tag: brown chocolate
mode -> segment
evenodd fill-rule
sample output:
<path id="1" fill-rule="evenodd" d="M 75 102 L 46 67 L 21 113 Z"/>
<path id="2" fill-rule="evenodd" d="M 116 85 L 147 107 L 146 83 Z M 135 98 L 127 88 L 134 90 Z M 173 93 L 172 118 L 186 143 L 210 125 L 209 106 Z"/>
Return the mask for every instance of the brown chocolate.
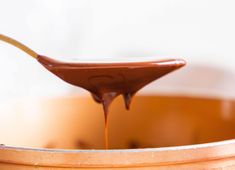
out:
<path id="1" fill-rule="evenodd" d="M 180 59 L 176 60 L 176 59 L 145 62 L 119 63 L 69 63 L 57 61 L 53 59 L 40 55 L 36 58 L 43 66 L 60 78 L 65 81 L 73 85 L 81 87 L 89 91 L 96 102 L 102 103 L 104 110 L 105 115 L 107 116 L 109 106 L 113 100 L 115 98 L 119 95 L 123 95 L 126 107 L 128 110 L 133 96 L 137 91 L 146 85 L 168 73 L 173 71 L 185 65 L 185 61 Z"/>
<path id="2" fill-rule="evenodd" d="M 81 87 L 89 91 L 92 95 L 93 99 L 97 102 L 102 104 L 104 112 L 105 120 L 105 145 L 108 149 L 108 130 L 107 119 L 109 106 L 114 99 L 119 95 L 123 95 L 125 103 L 126 109 L 129 109 L 131 101 L 135 93 L 143 87 L 153 81 L 185 65 L 185 61 L 180 59 L 172 59 L 155 61 L 143 62 L 121 63 L 74 63 L 62 62 L 40 55 L 36 58 L 44 67 L 54 74 L 59 77 L 63 80 L 73 85 Z"/>

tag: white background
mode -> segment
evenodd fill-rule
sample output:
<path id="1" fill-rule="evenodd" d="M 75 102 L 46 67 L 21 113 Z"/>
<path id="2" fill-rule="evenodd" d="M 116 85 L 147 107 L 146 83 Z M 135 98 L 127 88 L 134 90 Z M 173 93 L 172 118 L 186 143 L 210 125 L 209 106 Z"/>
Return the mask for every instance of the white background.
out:
<path id="1" fill-rule="evenodd" d="M 162 58 L 184 58 L 188 63 L 187 67 L 164 78 L 144 89 L 146 91 L 154 89 L 159 92 L 166 91 L 173 91 L 177 93 L 211 93 L 212 95 L 235 96 L 235 1 L 231 0 L 68 0 L 19 0 L 0 0 L 0 33 L 13 37 L 22 42 L 41 54 L 56 58 L 77 58 L 81 60 L 123 60 L 149 57 Z M 60 95 L 66 93 L 72 93 L 76 91 L 89 94 L 78 88 L 74 88 L 60 80 L 47 71 L 35 61 L 22 52 L 7 44 L 0 42 L 0 97 L 9 97 L 21 95 L 26 96 L 31 95 L 35 96 L 42 95 Z"/>

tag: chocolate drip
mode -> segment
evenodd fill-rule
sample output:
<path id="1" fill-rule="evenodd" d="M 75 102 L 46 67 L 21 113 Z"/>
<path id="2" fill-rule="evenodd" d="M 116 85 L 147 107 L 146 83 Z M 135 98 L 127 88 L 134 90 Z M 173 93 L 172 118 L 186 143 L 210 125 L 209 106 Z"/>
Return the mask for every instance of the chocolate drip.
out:
<path id="1" fill-rule="evenodd" d="M 129 110 L 130 109 L 130 105 L 133 97 L 134 95 L 134 93 L 125 93 L 124 92 L 123 97 L 125 104 L 126 109 Z"/>

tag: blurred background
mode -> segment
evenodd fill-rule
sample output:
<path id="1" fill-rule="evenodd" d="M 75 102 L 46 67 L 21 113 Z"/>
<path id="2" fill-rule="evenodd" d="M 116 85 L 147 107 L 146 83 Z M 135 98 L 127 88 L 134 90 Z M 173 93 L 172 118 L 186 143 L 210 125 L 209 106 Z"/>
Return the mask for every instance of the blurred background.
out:
<path id="1" fill-rule="evenodd" d="M 225 97 L 235 97 L 235 25 L 235 2 L 231 0 L 120 0 L 42 0 L 38 1 L 34 0 L 0 0 L 0 33 L 10 36 L 22 42 L 39 53 L 58 59 L 65 59 L 74 58 L 81 60 L 99 61 L 146 60 L 150 57 L 155 59 L 170 58 L 183 58 L 189 63 L 186 67 L 155 82 L 143 89 L 140 93 L 147 93 L 153 90 L 157 93 L 173 93 L 202 95 L 207 94 Z M 21 51 L 3 42 L 0 42 L 0 99 L 22 96 L 45 96 L 71 94 L 89 94 L 84 90 L 67 84 L 44 69 L 41 65 Z"/>

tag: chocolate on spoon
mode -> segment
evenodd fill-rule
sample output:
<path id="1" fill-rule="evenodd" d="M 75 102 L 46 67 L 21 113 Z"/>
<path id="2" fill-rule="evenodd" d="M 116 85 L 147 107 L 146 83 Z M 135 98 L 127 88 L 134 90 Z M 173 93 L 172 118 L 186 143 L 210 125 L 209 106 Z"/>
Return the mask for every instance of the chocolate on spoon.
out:
<path id="1" fill-rule="evenodd" d="M 81 87 L 89 91 L 92 95 L 94 100 L 100 103 L 102 103 L 105 115 L 105 124 L 107 127 L 107 120 L 108 108 L 111 103 L 118 95 L 122 95 L 124 99 L 126 108 L 129 109 L 131 101 L 135 93 L 143 87 L 153 81 L 181 67 L 185 65 L 185 61 L 181 59 L 172 59 L 152 61 L 142 62 L 113 63 L 73 63 L 58 61 L 48 57 L 38 54 L 21 43 L 15 40 L 4 35 L 0 34 L 0 40 L 7 42 L 22 50 L 34 58 L 40 63 L 48 70 L 63 80 L 73 85 Z"/>
<path id="2" fill-rule="evenodd" d="M 172 59 L 152 61 L 142 62 L 113 63 L 74 63 L 64 62 L 58 61 L 42 55 L 40 55 L 21 43 L 11 38 L 4 35 L 0 34 L 0 40 L 7 42 L 22 50 L 34 58 L 40 63 L 48 70 L 65 81 L 73 85 L 81 87 L 89 91 L 92 95 L 95 101 L 102 103 L 104 108 L 104 111 L 107 115 L 108 107 L 115 97 L 121 94 L 124 98 L 126 107 L 128 110 L 133 96 L 139 89 L 140 89 L 151 82 L 185 65 L 185 61 L 181 59 Z"/>

